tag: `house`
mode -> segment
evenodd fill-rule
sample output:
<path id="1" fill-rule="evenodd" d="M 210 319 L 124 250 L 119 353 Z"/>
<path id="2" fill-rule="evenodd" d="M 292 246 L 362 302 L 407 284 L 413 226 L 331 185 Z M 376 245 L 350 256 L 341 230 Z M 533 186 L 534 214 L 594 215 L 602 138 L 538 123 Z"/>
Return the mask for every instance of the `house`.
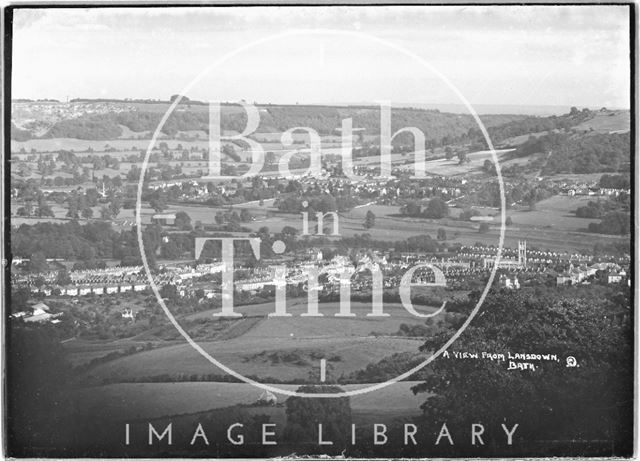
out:
<path id="1" fill-rule="evenodd" d="M 616 283 L 620 283 L 626 275 L 626 271 L 622 270 L 619 271 L 613 270 L 607 273 L 607 283 L 609 284 Z"/>
<path id="2" fill-rule="evenodd" d="M 53 315 L 47 312 L 40 312 L 36 313 L 34 310 L 34 314 L 30 316 L 26 316 L 22 319 L 26 322 L 42 322 L 49 321 L 53 316 Z"/>
<path id="3" fill-rule="evenodd" d="M 217 294 L 214 290 L 210 289 L 205 289 L 204 291 L 206 299 L 212 299 L 217 296 Z"/>
<path id="4" fill-rule="evenodd" d="M 32 308 L 34 311 L 35 312 L 36 310 L 45 312 L 49 312 L 50 310 L 49 306 L 42 302 L 40 302 L 32 306 Z"/>
<path id="5" fill-rule="evenodd" d="M 512 277 L 508 275 L 504 274 L 502 274 L 499 279 L 499 284 L 501 288 L 512 289 L 519 289 L 520 287 L 519 281 L 516 275 Z"/>
<path id="6" fill-rule="evenodd" d="M 167 226 L 171 226 L 175 225 L 176 213 L 159 213 L 153 215 L 151 221 L 156 224 Z"/>
<path id="7" fill-rule="evenodd" d="M 44 303 L 41 302 L 36 304 L 32 307 L 32 315 L 23 315 L 22 317 L 25 322 L 44 322 L 49 321 L 54 318 L 62 314 L 52 314 L 49 312 L 50 308 Z"/>
<path id="8" fill-rule="evenodd" d="M 264 288 L 268 285 L 274 285 L 274 279 L 252 279 L 250 280 L 245 280 L 236 282 L 235 287 L 238 291 L 255 291 L 260 290 Z"/>
<path id="9" fill-rule="evenodd" d="M 575 267 L 571 263 L 568 270 L 558 275 L 556 279 L 557 286 L 568 285 L 572 285 L 577 284 L 582 282 L 589 277 L 594 275 L 597 271 L 597 267 Z"/>

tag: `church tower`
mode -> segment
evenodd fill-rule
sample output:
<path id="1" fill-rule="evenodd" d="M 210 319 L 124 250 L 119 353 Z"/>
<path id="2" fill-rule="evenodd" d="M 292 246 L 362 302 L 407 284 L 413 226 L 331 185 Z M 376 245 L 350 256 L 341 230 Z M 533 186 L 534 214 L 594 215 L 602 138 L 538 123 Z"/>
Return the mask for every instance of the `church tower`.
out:
<path id="1" fill-rule="evenodd" d="M 519 241 L 518 244 L 518 262 L 521 267 L 526 267 L 527 265 L 527 256 L 526 245 L 526 241 Z"/>

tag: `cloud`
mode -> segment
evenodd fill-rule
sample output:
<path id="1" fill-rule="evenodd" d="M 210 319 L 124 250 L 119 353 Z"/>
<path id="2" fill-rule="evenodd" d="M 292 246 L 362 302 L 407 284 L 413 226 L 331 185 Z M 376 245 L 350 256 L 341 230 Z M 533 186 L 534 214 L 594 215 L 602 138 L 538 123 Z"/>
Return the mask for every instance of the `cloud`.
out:
<path id="1" fill-rule="evenodd" d="M 627 102 L 629 96 L 628 81 L 628 6 L 519 6 L 460 6 L 272 7 L 158 8 L 16 9 L 14 20 L 14 88 L 16 96 L 29 97 L 92 96 L 93 88 L 112 93 L 113 97 L 163 97 L 176 91 L 211 61 L 253 40 L 291 29 L 331 29 L 364 32 L 395 43 L 434 63 L 478 102 L 515 104 L 529 102 L 553 104 L 570 99 L 574 105 L 599 105 L 599 99 Z M 226 90 L 238 92 L 231 84 L 240 82 L 256 99 L 278 101 L 296 84 L 305 90 L 297 91 L 296 98 L 318 101 L 327 94 L 329 82 L 344 80 L 340 100 L 356 92 L 360 98 L 374 98 L 364 93 L 386 87 L 391 95 L 406 95 L 406 88 L 393 84 L 394 80 L 411 86 L 407 61 L 389 56 L 381 46 L 371 42 L 355 52 L 351 38 L 325 39 L 325 68 L 309 64 L 304 47 L 320 48 L 312 39 L 298 37 L 294 40 L 273 42 L 237 57 L 227 68 L 238 70 Z M 262 63 L 256 68 L 239 63 L 244 59 Z M 261 76 L 272 81 L 263 86 Z M 343 70 L 354 74 L 340 77 Z M 286 74 L 297 75 L 297 82 Z"/>

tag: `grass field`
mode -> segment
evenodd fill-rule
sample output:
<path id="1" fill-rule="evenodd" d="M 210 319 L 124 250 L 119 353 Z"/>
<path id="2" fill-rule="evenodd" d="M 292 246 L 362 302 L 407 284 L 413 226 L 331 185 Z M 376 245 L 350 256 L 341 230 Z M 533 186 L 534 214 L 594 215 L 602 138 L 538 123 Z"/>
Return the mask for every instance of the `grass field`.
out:
<path id="1" fill-rule="evenodd" d="M 476 242 L 492 245 L 498 245 L 500 225 L 498 208 L 476 208 L 483 215 L 494 215 L 495 219 L 487 233 L 478 233 L 479 224 L 448 219 L 435 220 L 401 217 L 398 207 L 373 204 L 360 207 L 340 215 L 340 235 L 348 237 L 356 234 L 369 233 L 374 240 L 396 241 L 423 234 L 427 234 L 435 238 L 438 229 L 443 228 L 447 234 L 448 241 L 465 244 L 472 244 Z M 590 222 L 599 222 L 599 220 L 578 218 L 572 213 L 575 209 L 586 204 L 589 198 L 579 197 L 555 196 L 537 204 L 535 211 L 523 210 L 508 210 L 506 215 L 512 218 L 513 225 L 508 227 L 505 234 L 505 245 L 516 246 L 519 239 L 524 239 L 534 246 L 547 247 L 551 249 L 591 249 L 595 243 L 604 238 L 610 241 L 623 238 L 589 233 L 586 230 Z M 302 220 L 297 215 L 279 213 L 268 216 L 269 206 L 260 207 L 256 204 L 247 205 L 255 217 L 255 221 L 243 224 L 255 231 L 264 225 L 272 231 L 278 232 L 286 225 L 302 230 Z M 365 229 L 363 225 L 366 214 L 370 209 L 376 216 L 375 228 Z M 462 210 L 458 208 L 451 208 L 451 218 L 457 216 Z M 200 218 L 206 218 L 204 210 L 194 210 Z"/>
<path id="2" fill-rule="evenodd" d="M 630 111 L 614 110 L 608 110 L 610 111 L 596 112 L 593 118 L 589 119 L 574 127 L 574 130 L 583 131 L 594 131 L 600 133 L 622 132 L 626 132 L 630 130 Z"/>
<path id="3" fill-rule="evenodd" d="M 599 219 L 591 219 L 579 218 L 575 216 L 574 211 L 579 207 L 586 206 L 588 201 L 596 201 L 597 197 L 588 197 L 584 196 L 576 197 L 563 196 L 557 195 L 536 203 L 536 207 L 534 211 L 525 210 L 521 211 L 510 211 L 509 214 L 516 225 L 529 225 L 539 227 L 550 227 L 562 230 L 583 230 L 587 228 L 590 222 L 599 222 Z"/>
<path id="4" fill-rule="evenodd" d="M 390 335 L 397 332 L 401 323 L 422 324 L 424 320 L 412 316 L 399 304 L 385 304 L 385 311 L 393 315 L 388 318 L 365 317 L 372 307 L 366 303 L 351 303 L 352 311 L 358 315 L 352 318 L 337 318 L 332 315 L 339 310 L 338 303 L 320 304 L 320 310 L 326 317 L 315 318 L 298 316 L 306 310 L 306 299 L 289 301 L 288 309 L 294 316 L 289 318 L 266 318 L 267 314 L 274 311 L 274 303 L 239 307 L 237 311 L 249 316 L 260 317 L 260 321 L 239 336 L 233 336 L 223 340 L 197 342 L 211 355 L 222 363 L 244 375 L 254 375 L 266 379 L 270 377 L 283 380 L 307 379 L 310 373 L 319 370 L 318 354 L 334 358 L 328 366 L 328 375 L 335 377 L 365 368 L 367 364 L 377 362 L 397 352 L 416 352 L 421 343 L 419 338 L 372 336 L 373 333 Z M 117 359 L 94 367 L 81 378 L 84 382 L 102 383 L 105 378 L 127 380 L 161 375 L 194 374 L 224 374 L 187 344 L 179 343 Z M 221 321 L 212 317 L 213 311 L 189 316 L 184 319 L 208 318 L 213 322 Z M 294 354 L 293 360 L 270 356 L 273 352 Z M 435 308 L 415 307 L 424 312 L 433 312 Z"/>
<path id="5" fill-rule="evenodd" d="M 101 154 L 107 153 L 114 157 L 119 157 L 148 150 L 152 133 L 148 132 L 142 133 L 133 132 L 125 128 L 120 138 L 105 140 L 86 140 L 71 138 L 59 138 L 33 139 L 25 141 L 11 140 L 11 146 L 12 158 L 23 159 L 24 153 L 20 153 L 21 149 L 25 150 L 26 154 L 30 154 L 32 149 L 39 153 L 56 152 L 60 150 L 73 150 L 78 156 Z M 197 131 L 190 131 L 188 132 L 180 132 L 175 138 L 169 138 L 163 134 L 159 136 L 156 143 L 156 149 L 160 142 L 165 142 L 170 150 L 178 149 L 179 144 L 183 149 L 189 150 L 193 147 L 199 150 L 209 150 L 209 139 L 205 132 Z M 292 148 L 283 146 L 280 140 L 282 133 L 256 133 L 251 136 L 259 141 L 265 152 L 270 151 L 279 151 Z M 337 149 L 340 144 L 340 140 L 336 141 L 334 136 L 321 137 L 323 147 L 329 148 L 326 153 L 339 153 Z M 302 133 L 293 133 L 294 141 L 308 142 L 307 137 Z M 293 148 L 305 148 L 305 144 L 295 144 Z M 114 148 L 116 152 L 105 152 L 107 148 Z M 89 149 L 93 149 L 94 153 L 85 152 Z M 240 155 L 242 152 L 235 146 Z"/>
<path id="6" fill-rule="evenodd" d="M 198 382 L 196 383 L 166 383 L 116 384 L 78 390 L 75 395 L 77 404 L 91 413 L 109 415 L 118 420 L 129 421 L 140 419 L 147 420 L 164 416 L 193 413 L 240 404 L 249 404 L 255 402 L 263 391 L 249 384 Z M 415 415 L 420 412 L 419 407 L 427 398 L 427 394 L 414 395 L 410 388 L 418 383 L 408 381 L 394 384 L 380 390 L 350 398 L 352 411 L 356 413 L 389 413 Z M 341 387 L 345 390 L 352 390 L 364 387 L 363 385 L 346 385 Z M 283 389 L 296 390 L 299 385 L 278 385 Z M 279 400 L 284 401 L 287 396 L 279 395 Z"/>
<path id="7" fill-rule="evenodd" d="M 467 175 L 477 173 L 481 173 L 484 162 L 486 159 L 493 161 L 493 157 L 490 151 L 480 151 L 467 154 L 468 162 L 460 165 L 457 156 L 449 160 L 444 158 L 432 160 L 428 160 L 424 163 L 427 174 L 431 174 L 443 176 L 450 176 Z M 495 150 L 499 161 L 513 149 L 506 149 L 504 150 Z M 413 164 L 411 164 L 400 167 L 401 170 L 414 170 Z M 412 157 L 407 156 L 406 159 L 412 159 Z"/>
<path id="8" fill-rule="evenodd" d="M 434 238 L 439 228 L 445 229 L 448 241 L 465 244 L 479 242 L 497 246 L 500 227 L 500 210 L 496 208 L 477 208 L 482 215 L 494 215 L 495 219 L 487 233 L 478 233 L 479 224 L 448 219 L 435 220 L 400 217 L 398 207 L 369 204 L 339 215 L 340 235 L 348 237 L 366 232 L 375 240 L 395 241 L 426 233 Z M 507 216 L 511 217 L 513 225 L 507 228 L 505 236 L 506 246 L 516 246 L 518 239 L 526 239 L 531 245 L 555 249 L 591 249 L 595 243 L 604 239 L 611 241 L 619 240 L 623 237 L 587 233 L 589 223 L 601 220 L 576 218 L 572 211 L 597 197 L 579 197 L 555 196 L 537 203 L 535 210 L 523 209 L 507 210 Z M 284 226 L 291 226 L 302 232 L 302 218 L 298 215 L 278 212 L 274 209 L 272 200 L 267 200 L 262 207 L 256 201 L 234 206 L 235 209 L 247 208 L 256 219 L 241 225 L 255 231 L 266 225 L 271 232 L 280 232 Z M 214 224 L 216 213 L 227 208 L 190 205 L 170 205 L 166 212 L 184 210 L 191 218 L 193 223 Z M 64 222 L 66 208 L 56 205 L 52 207 L 56 218 L 22 218 L 14 216 L 20 205 L 11 204 L 12 225 L 45 221 Z M 133 209 L 122 209 L 115 222 L 118 226 L 129 226 L 134 222 Z M 366 214 L 370 209 L 376 216 L 375 228 L 365 229 L 363 225 Z M 565 175 L 567 180 L 586 181 L 599 178 L 599 174 L 589 175 Z M 143 223 L 149 223 L 154 211 L 145 205 L 141 215 Z M 462 209 L 451 208 L 451 218 L 456 217 Z M 94 207 L 94 218 L 100 218 L 100 207 Z"/>

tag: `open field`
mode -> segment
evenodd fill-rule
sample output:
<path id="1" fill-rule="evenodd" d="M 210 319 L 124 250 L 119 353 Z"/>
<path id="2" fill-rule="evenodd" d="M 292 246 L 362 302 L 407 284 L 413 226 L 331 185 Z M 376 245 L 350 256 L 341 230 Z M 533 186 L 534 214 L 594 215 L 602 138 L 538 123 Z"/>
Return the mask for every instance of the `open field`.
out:
<path id="1" fill-rule="evenodd" d="M 140 341 L 130 338 L 110 341 L 88 340 L 83 340 L 75 338 L 71 338 L 63 342 L 66 358 L 73 367 L 81 366 L 90 362 L 94 359 L 100 358 L 114 352 L 124 352 L 132 346 L 140 348 L 147 342 Z M 176 342 L 164 341 L 160 342 L 156 341 L 150 341 L 155 346 L 169 345 Z"/>
<path id="2" fill-rule="evenodd" d="M 478 233 L 479 223 L 449 219 L 434 220 L 399 216 L 399 208 L 395 206 L 385 206 L 370 204 L 340 214 L 340 235 L 349 237 L 358 234 L 369 233 L 374 240 L 395 241 L 418 235 L 427 234 L 435 238 L 438 228 L 445 229 L 449 241 L 465 244 L 480 242 L 491 245 L 497 245 L 500 227 L 500 210 L 496 208 L 475 208 L 483 215 L 493 215 L 495 220 L 488 233 Z M 588 233 L 586 230 L 590 222 L 597 222 L 601 220 L 578 218 L 571 213 L 594 197 L 578 197 L 556 196 L 538 203 L 535 211 L 523 210 L 507 210 L 507 216 L 512 218 L 514 224 L 506 229 L 505 244 L 514 247 L 519 239 L 527 239 L 531 245 L 559 249 L 567 248 L 590 249 L 603 238 L 614 240 L 624 238 Z M 261 208 L 255 204 L 250 209 L 256 220 L 242 225 L 257 230 L 264 225 L 272 231 L 279 231 L 285 226 L 291 226 L 302 231 L 302 221 L 297 215 L 281 213 L 269 213 L 268 204 Z M 375 228 L 365 229 L 363 225 L 366 214 L 370 209 L 376 216 Z M 451 218 L 459 215 L 462 210 L 458 208 L 451 208 Z M 204 211 L 200 211 L 198 216 L 205 217 Z"/>
<path id="3" fill-rule="evenodd" d="M 77 156 L 101 154 L 107 153 L 114 157 L 118 157 L 147 150 L 151 142 L 151 133 L 136 133 L 123 127 L 124 134 L 119 138 L 104 140 L 85 140 L 73 138 L 57 138 L 35 139 L 24 141 L 11 140 L 11 146 L 12 158 L 22 159 L 25 154 L 30 154 L 32 149 L 39 153 L 49 153 L 64 150 L 74 151 Z M 164 135 L 159 136 L 153 148 L 158 149 L 161 142 L 165 142 L 169 149 L 175 150 L 180 147 L 188 150 L 195 148 L 200 151 L 209 149 L 209 140 L 206 133 L 198 131 L 191 131 L 187 132 L 180 132 L 178 136 L 170 138 Z M 296 144 L 291 147 L 285 147 L 281 142 L 282 133 L 254 133 L 251 137 L 259 141 L 265 152 L 291 149 L 306 148 L 306 144 Z M 340 146 L 341 141 L 334 136 L 321 137 L 322 146 L 330 149 L 326 153 L 337 153 L 336 149 Z M 293 133 L 294 142 L 308 143 L 308 137 L 301 133 Z M 239 154 L 243 152 L 234 145 Z M 115 149 L 115 152 L 107 152 L 111 149 Z M 222 144 L 233 144 L 228 141 Z M 90 148 L 94 152 L 87 152 Z M 23 148 L 25 152 L 21 152 Z"/>
<path id="4" fill-rule="evenodd" d="M 586 206 L 589 201 L 597 201 L 599 197 L 579 196 L 565 196 L 557 195 L 541 201 L 537 203 L 534 211 L 525 210 L 517 211 L 510 211 L 509 214 L 516 223 L 521 224 L 542 226 L 544 227 L 551 226 L 555 228 L 567 230 L 575 230 L 587 228 L 590 222 L 599 222 L 599 219 L 591 219 L 579 218 L 575 216 L 574 212 L 578 207 Z"/>
<path id="5" fill-rule="evenodd" d="M 574 130 L 581 131 L 593 131 L 598 133 L 625 132 L 630 130 L 630 111 L 614 110 L 609 111 L 595 112 L 594 117 L 585 121 L 573 128 Z"/>
<path id="6" fill-rule="evenodd" d="M 202 382 L 186 383 L 126 383 L 87 388 L 78 390 L 75 395 L 78 405 L 90 413 L 107 415 L 120 421 L 147 420 L 166 416 L 205 411 L 240 404 L 250 404 L 258 399 L 263 390 L 248 384 Z M 350 398 L 352 411 L 356 414 L 361 413 L 389 413 L 415 415 L 420 412 L 419 407 L 427 398 L 427 394 L 414 395 L 411 389 L 417 382 L 406 381 L 394 384 L 379 390 Z M 345 390 L 363 389 L 364 385 L 346 385 L 341 387 Z M 284 390 L 296 390 L 299 385 L 276 385 Z M 286 400 L 286 396 L 278 395 L 279 400 Z"/>
<path id="7" fill-rule="evenodd" d="M 506 139 L 500 143 L 501 145 L 512 146 L 518 146 L 525 143 L 530 137 L 535 137 L 537 138 L 548 134 L 548 131 L 542 131 L 540 132 L 528 133 L 524 135 L 516 136 Z"/>
<path id="8" fill-rule="evenodd" d="M 287 318 L 266 318 L 267 313 L 275 311 L 273 303 L 240 307 L 235 310 L 249 316 L 262 318 L 255 325 L 238 336 L 216 341 L 203 341 L 197 343 L 217 360 L 244 375 L 254 375 L 264 379 L 273 378 L 282 380 L 305 379 L 319 368 L 319 357 L 326 357 L 328 361 L 327 375 L 337 377 L 365 368 L 367 364 L 377 362 L 397 352 L 416 352 L 423 341 L 419 338 L 373 336 L 372 332 L 385 335 L 396 333 L 402 323 L 421 324 L 425 321 L 412 316 L 398 304 L 385 304 L 385 311 L 393 315 L 388 318 L 365 317 L 372 307 L 367 303 L 351 303 L 352 311 L 358 315 L 352 318 L 337 318 L 332 315 L 338 311 L 338 303 L 325 303 L 318 305 L 325 317 L 300 317 L 299 313 L 306 312 L 306 299 L 289 301 L 288 309 L 294 316 Z M 186 343 L 179 343 L 157 349 L 141 352 L 102 364 L 93 368 L 82 377 L 84 382 L 102 383 L 104 379 L 129 380 L 168 374 L 173 376 L 179 374 L 188 375 L 224 374 Z M 209 318 L 212 323 L 221 321 L 213 317 L 211 312 L 187 316 L 186 319 Z M 437 308 L 416 307 L 419 311 L 432 312 Z"/>
<path id="9" fill-rule="evenodd" d="M 500 226 L 499 220 L 500 210 L 496 208 L 477 208 L 482 215 L 493 215 L 495 220 L 488 233 L 478 233 L 479 224 L 448 219 L 434 220 L 399 216 L 399 207 L 368 204 L 340 214 L 340 234 L 347 237 L 367 232 L 375 240 L 395 241 L 426 233 L 434 238 L 439 228 L 445 229 L 449 241 L 465 244 L 480 242 L 495 246 L 498 241 Z M 531 245 L 555 249 L 591 249 L 595 243 L 604 239 L 610 242 L 624 238 L 588 233 L 586 229 L 591 222 L 599 222 L 599 219 L 587 219 L 574 217 L 573 211 L 596 197 L 579 197 L 555 196 L 538 203 L 535 210 L 523 209 L 507 210 L 507 216 L 512 218 L 513 225 L 507 228 L 505 244 L 513 247 L 519 239 L 527 239 Z M 234 208 L 248 208 L 255 219 L 241 225 L 255 231 L 266 225 L 271 232 L 280 232 L 284 226 L 291 226 L 302 232 L 302 221 L 299 215 L 279 212 L 272 207 L 273 201 L 268 199 L 262 207 L 256 201 L 234 206 Z M 194 222 L 199 221 L 205 224 L 214 224 L 217 211 L 223 211 L 227 207 L 213 207 L 193 205 L 170 205 L 166 212 L 184 210 Z M 52 206 L 56 218 L 21 218 L 15 216 L 19 204 L 11 204 L 12 225 L 45 221 L 64 222 L 66 209 L 60 206 Z M 133 209 L 122 209 L 115 221 L 115 225 L 127 227 L 134 223 Z M 365 229 L 363 225 L 366 213 L 370 210 L 377 216 L 375 228 Z M 141 215 L 143 223 L 149 223 L 154 211 L 145 205 Z M 599 175 L 574 175 L 579 180 L 599 179 Z M 451 218 L 456 217 L 462 210 L 458 208 L 451 208 Z M 100 207 L 94 207 L 94 217 L 100 218 Z M 568 175 L 567 180 L 573 179 Z"/>
<path id="10" fill-rule="evenodd" d="M 486 159 L 493 161 L 493 157 L 490 151 L 480 151 L 467 154 L 468 162 L 460 165 L 457 156 L 449 160 L 443 158 L 425 161 L 425 167 L 427 174 L 431 174 L 443 176 L 450 176 L 467 175 L 482 172 L 482 167 Z M 503 150 L 495 150 L 499 161 L 513 149 L 505 149 Z M 410 164 L 400 167 L 401 170 L 413 170 L 415 165 Z M 412 157 L 407 156 L 408 159 L 412 160 Z"/>
<path id="11" fill-rule="evenodd" d="M 334 338 L 326 336 L 314 338 L 241 338 L 217 342 L 213 341 L 197 343 L 206 351 L 223 364 L 244 375 L 256 376 L 260 379 L 275 379 L 287 381 L 308 379 L 311 373 L 318 374 L 320 359 L 312 363 L 310 357 L 320 354 L 330 357 L 336 356 L 340 360 L 328 362 L 327 375 L 339 377 L 364 368 L 370 363 L 374 363 L 397 352 L 416 352 L 423 341 L 417 339 L 378 337 L 340 337 Z M 188 376 L 221 375 L 227 374 L 210 363 L 188 344 L 182 344 L 143 352 L 110 361 L 92 368 L 81 378 L 81 382 L 100 384 L 106 379 L 112 382 L 124 382 L 133 380 L 152 381 L 151 377 L 166 375 L 173 377 L 180 375 Z M 290 352 L 294 361 L 288 363 L 286 356 Z M 281 358 L 269 358 L 273 352 Z"/>

